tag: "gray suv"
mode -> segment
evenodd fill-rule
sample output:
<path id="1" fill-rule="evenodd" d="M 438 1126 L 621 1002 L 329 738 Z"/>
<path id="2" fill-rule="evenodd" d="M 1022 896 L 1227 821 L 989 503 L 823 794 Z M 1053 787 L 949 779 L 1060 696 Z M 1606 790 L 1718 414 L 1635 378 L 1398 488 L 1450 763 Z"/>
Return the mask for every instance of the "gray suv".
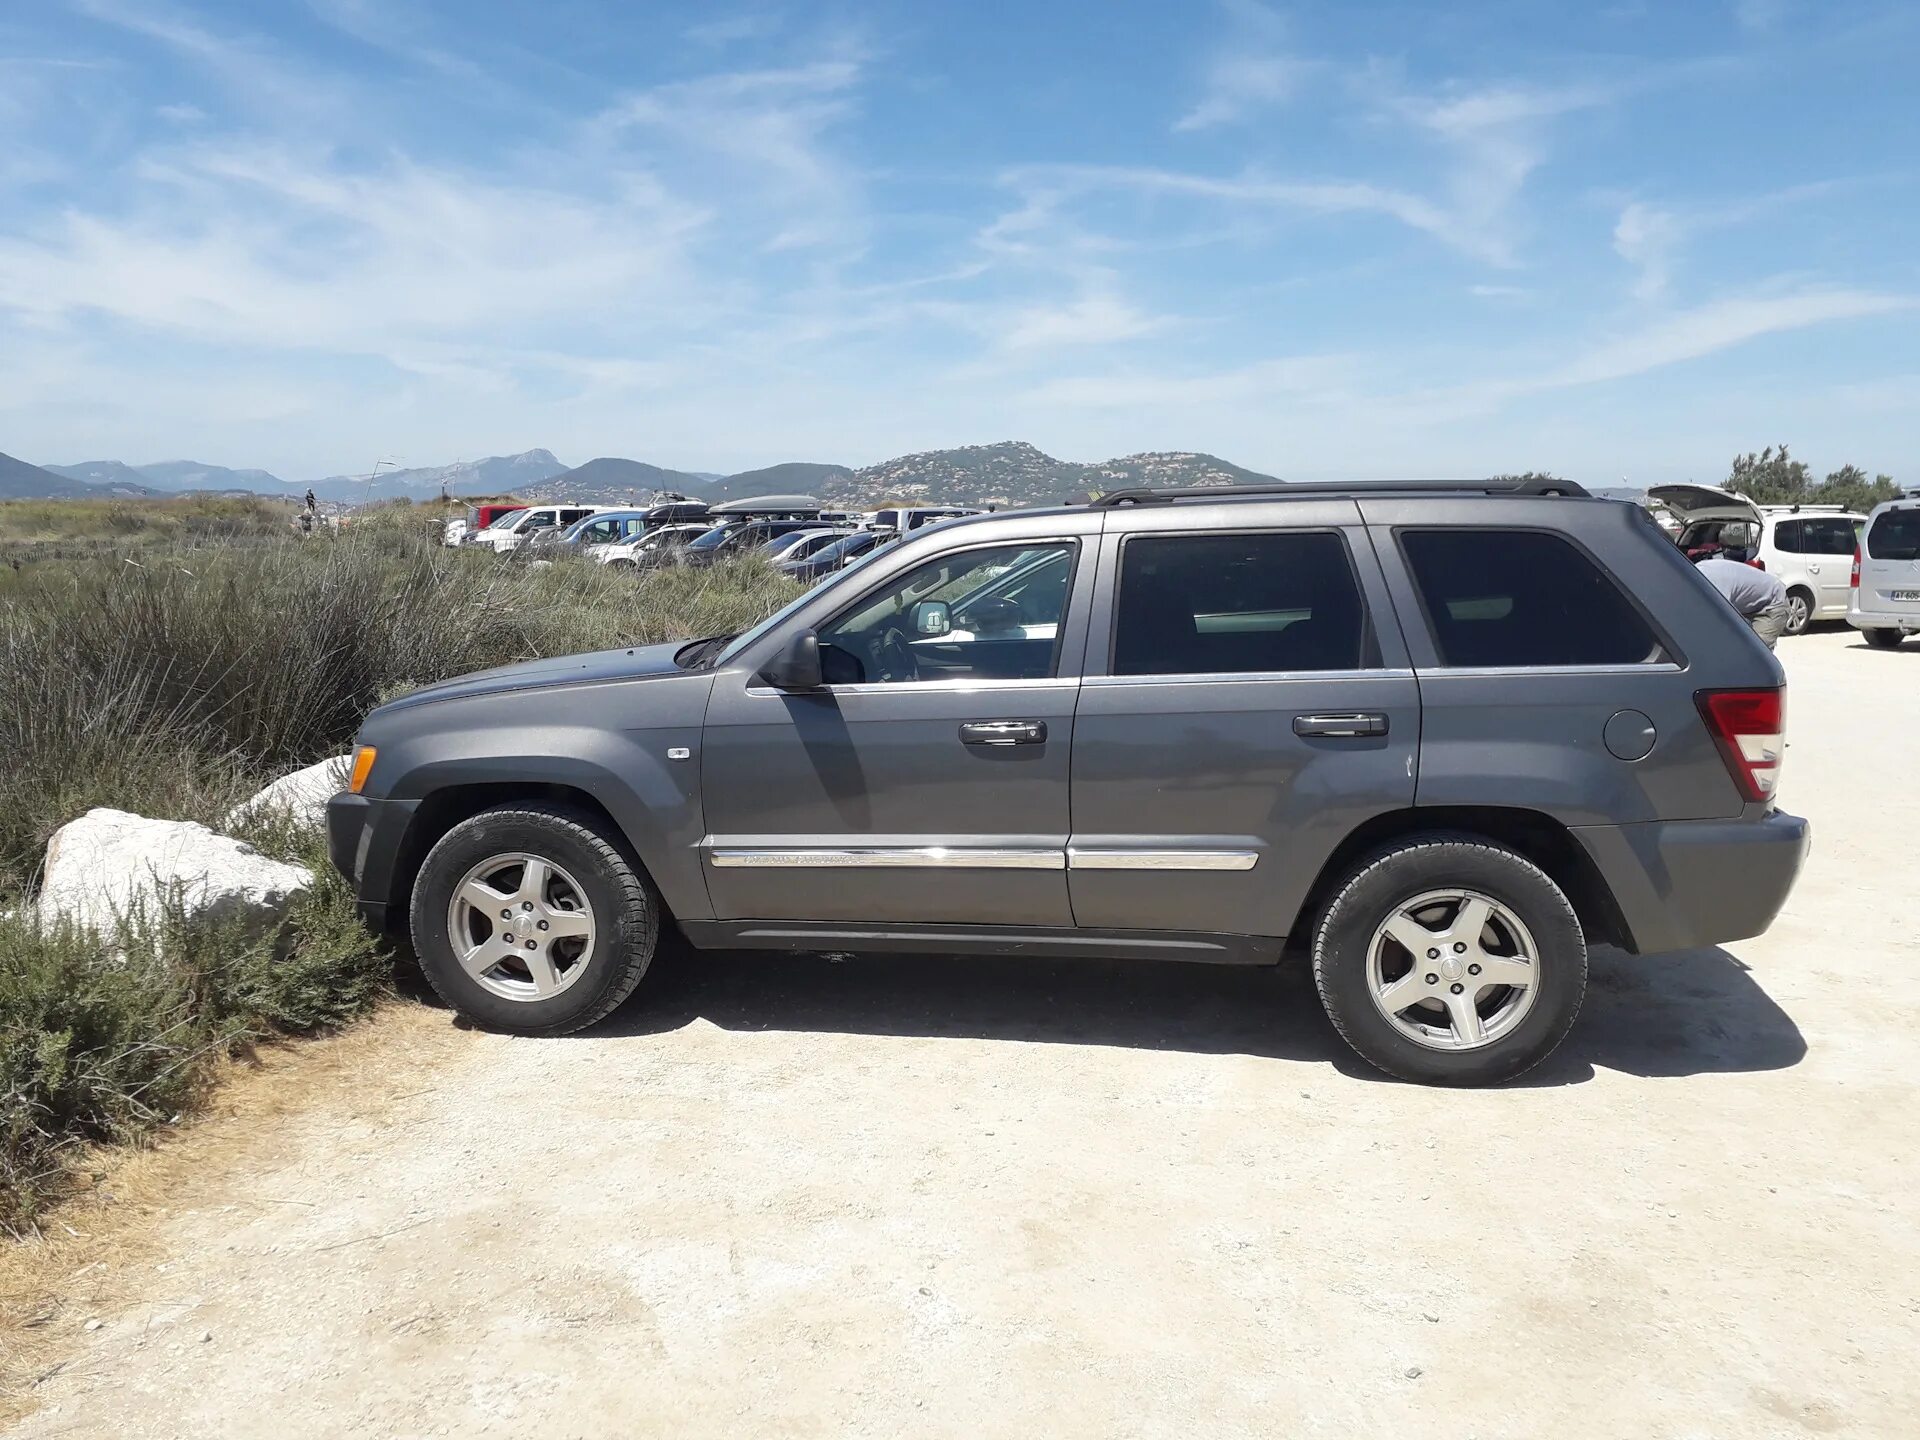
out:
<path id="1" fill-rule="evenodd" d="M 1116 492 L 1090 505 L 979 516 L 930 527 L 809 593 L 745 634 L 518 664 L 429 687 L 377 709 L 364 724 L 349 789 L 329 805 L 332 853 L 374 924 L 409 927 L 425 975 L 453 1007 L 484 1026 L 528 1035 L 571 1032 L 613 1011 L 638 984 L 669 921 L 697 948 L 1019 954 L 1273 963 L 1289 948 L 1308 954 L 1327 1013 L 1356 1052 L 1396 1076 L 1451 1085 L 1499 1081 L 1533 1066 L 1565 1036 L 1583 999 L 1590 940 L 1646 955 L 1748 937 L 1770 925 L 1803 863 L 1809 827 L 1773 804 L 1783 737 L 1783 676 L 1776 660 L 1637 505 L 1586 498 L 1576 486 L 1489 484 Z"/>

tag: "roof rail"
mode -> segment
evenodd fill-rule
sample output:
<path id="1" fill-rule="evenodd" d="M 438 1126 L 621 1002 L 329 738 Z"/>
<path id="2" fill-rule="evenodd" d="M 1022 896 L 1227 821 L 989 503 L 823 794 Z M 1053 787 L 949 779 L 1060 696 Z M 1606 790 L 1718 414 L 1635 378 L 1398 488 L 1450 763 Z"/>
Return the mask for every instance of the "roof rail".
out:
<path id="1" fill-rule="evenodd" d="M 1512 496 L 1546 496 L 1588 498 L 1589 492 L 1578 483 L 1562 480 L 1418 480 L 1347 482 L 1282 482 L 1171 489 L 1133 487 L 1107 492 L 1087 502 L 1095 508 L 1114 508 L 1130 505 L 1167 504 L 1185 500 L 1212 500 L 1255 497 L 1342 496 L 1455 493 Z"/>

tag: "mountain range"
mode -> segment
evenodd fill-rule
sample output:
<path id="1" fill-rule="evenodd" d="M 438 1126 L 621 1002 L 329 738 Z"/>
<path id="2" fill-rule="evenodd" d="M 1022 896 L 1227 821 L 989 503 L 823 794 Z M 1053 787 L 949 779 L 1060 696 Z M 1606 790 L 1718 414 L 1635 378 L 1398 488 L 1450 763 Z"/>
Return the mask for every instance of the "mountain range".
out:
<path id="1" fill-rule="evenodd" d="M 510 495 L 525 499 L 617 503 L 646 499 L 657 491 L 673 491 L 714 503 L 761 494 L 809 493 L 840 507 L 866 509 L 886 503 L 1019 506 L 1057 501 L 1077 491 L 1147 484 L 1167 486 L 1222 485 L 1272 479 L 1201 452 L 1151 452 L 1090 464 L 1059 460 L 1025 442 L 1007 441 L 911 454 L 863 467 L 795 461 L 729 475 L 675 470 L 625 458 L 603 456 L 569 469 L 545 448 L 436 467 L 381 469 L 371 476 L 333 476 L 310 483 L 318 499 L 343 505 L 402 498 L 421 500 L 455 496 Z M 185 460 L 135 465 L 113 460 L 37 467 L 0 456 L 0 498 L 170 494 L 191 491 L 244 492 L 299 499 L 308 487 L 257 469 L 235 469 Z"/>

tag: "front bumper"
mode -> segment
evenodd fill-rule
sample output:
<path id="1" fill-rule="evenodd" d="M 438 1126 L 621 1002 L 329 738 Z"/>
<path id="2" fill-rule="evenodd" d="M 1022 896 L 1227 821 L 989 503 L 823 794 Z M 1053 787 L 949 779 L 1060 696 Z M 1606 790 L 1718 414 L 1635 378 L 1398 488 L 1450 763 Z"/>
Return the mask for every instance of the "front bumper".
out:
<path id="1" fill-rule="evenodd" d="M 404 912 L 406 897 L 399 894 L 398 862 L 418 801 L 384 800 L 340 792 L 329 801 L 326 810 L 329 856 L 335 868 L 352 883 L 362 918 L 372 928 L 385 932 L 395 906 Z M 391 919 L 404 919 L 404 913 Z"/>
<path id="2" fill-rule="evenodd" d="M 1771 925 L 1788 897 L 1810 847 L 1810 826 L 1806 819 L 1775 810 L 1759 817 L 1728 820 L 1654 822 L 1616 826 L 1574 827 L 1571 832 L 1585 848 L 1612 893 L 1637 954 L 1655 954 L 1734 941 L 1761 934 Z"/>

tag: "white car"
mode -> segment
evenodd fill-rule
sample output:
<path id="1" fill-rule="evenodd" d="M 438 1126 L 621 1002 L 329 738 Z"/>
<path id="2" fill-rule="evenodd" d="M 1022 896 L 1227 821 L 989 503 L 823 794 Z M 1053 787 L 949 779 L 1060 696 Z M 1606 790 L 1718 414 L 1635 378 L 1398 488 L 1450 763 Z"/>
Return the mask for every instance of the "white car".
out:
<path id="1" fill-rule="evenodd" d="M 508 553 L 522 545 L 533 533 L 552 528 L 570 526 L 580 520 L 605 510 L 631 508 L 627 507 L 581 505 L 549 505 L 534 505 L 502 518 L 499 522 L 466 537 L 466 543 L 490 548 L 497 554 Z"/>
<path id="2" fill-rule="evenodd" d="M 1854 563 L 1848 622 L 1863 633 L 1871 646 L 1893 649 L 1909 634 L 1920 633 L 1920 491 L 1909 491 L 1904 498 L 1882 503 L 1871 512 Z"/>
<path id="3" fill-rule="evenodd" d="M 705 523 L 682 523 L 656 526 L 639 538 L 620 543 L 596 546 L 587 551 L 588 558 L 602 564 L 642 568 L 660 561 L 714 527 Z"/>
<path id="4" fill-rule="evenodd" d="M 1653 486 L 1648 493 L 1682 523 L 1675 543 L 1696 562 L 1730 545 L 1753 549 L 1758 564 L 1787 587 L 1789 610 L 1786 634 L 1799 634 L 1814 620 L 1837 620 L 1849 617 L 1853 562 L 1860 528 L 1867 518 L 1836 505 L 1760 505 L 1740 494 L 1721 487 L 1690 484 Z"/>

